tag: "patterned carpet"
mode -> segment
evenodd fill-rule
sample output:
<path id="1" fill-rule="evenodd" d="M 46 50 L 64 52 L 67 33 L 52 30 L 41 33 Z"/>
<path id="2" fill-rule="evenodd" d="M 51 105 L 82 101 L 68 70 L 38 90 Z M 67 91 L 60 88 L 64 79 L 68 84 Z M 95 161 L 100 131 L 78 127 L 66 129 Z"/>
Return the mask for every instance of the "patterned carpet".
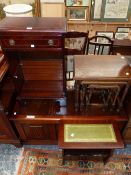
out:
<path id="1" fill-rule="evenodd" d="M 46 150 L 28 149 L 24 149 L 21 162 L 19 167 L 20 167 L 17 175 L 88 175 L 108 175 L 106 174 L 115 175 L 129 175 L 130 172 L 131 174 L 131 156 L 127 155 L 113 154 L 115 155 L 111 156 L 106 164 L 103 163 L 103 160 L 89 157 L 85 156 L 80 158 L 76 160 L 72 159 L 73 158 L 66 160 L 63 161 L 62 152 L 61 150 Z"/>
<path id="2" fill-rule="evenodd" d="M 16 148 L 15 146 L 11 145 L 0 144 L 0 175 L 16 175 L 16 171 L 18 170 L 20 159 L 21 161 L 21 155 L 23 151 L 23 148 L 31 148 L 47 150 L 58 150 L 58 148 L 56 145 L 50 146 L 52 145 L 47 146 L 49 145 L 37 145 L 39 146 L 32 145 L 28 146 L 26 145 L 22 148 Z M 131 145 L 127 145 L 125 149 L 118 149 L 113 152 L 116 154 L 118 154 L 131 155 Z"/>

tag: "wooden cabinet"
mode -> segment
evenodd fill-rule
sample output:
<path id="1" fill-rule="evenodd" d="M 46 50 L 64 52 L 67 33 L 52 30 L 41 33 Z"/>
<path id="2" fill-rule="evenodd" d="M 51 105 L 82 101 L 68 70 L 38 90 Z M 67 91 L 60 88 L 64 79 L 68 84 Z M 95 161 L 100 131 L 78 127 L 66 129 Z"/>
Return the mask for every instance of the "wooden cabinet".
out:
<path id="1" fill-rule="evenodd" d="M 9 69 L 11 73 L 14 78 L 16 91 L 17 91 L 19 99 L 22 98 L 53 98 L 55 99 L 64 98 L 65 94 L 64 66 L 64 55 L 63 48 L 64 46 L 63 33 L 66 32 L 66 22 L 65 18 L 33 18 L 29 17 L 25 18 L 16 18 L 10 17 L 12 18 L 6 18 L 1 22 L 0 27 L 0 32 L 1 46 L 10 64 L 10 68 Z"/>
<path id="2" fill-rule="evenodd" d="M 46 106 L 46 99 L 50 99 L 53 101 L 61 99 L 65 99 L 64 58 L 64 42 L 63 35 L 66 31 L 66 22 L 65 18 L 60 17 L 48 18 L 35 18 L 29 17 L 25 18 L 23 17 L 17 18 L 11 17 L 5 19 L 1 21 L 0 26 L 0 40 L 2 49 L 9 63 L 9 72 L 14 82 L 15 87 L 14 92 L 16 95 L 16 102 L 14 101 L 15 106 L 19 105 L 19 112 L 17 108 L 14 107 L 13 114 L 9 114 L 10 122 L 14 124 L 17 132 L 20 138 L 23 143 L 28 143 L 32 144 L 39 143 L 53 143 L 53 144 L 57 142 L 57 126 L 56 122 L 50 123 L 49 118 L 45 119 L 45 114 L 49 115 L 51 110 L 50 102 Z M 29 117 L 40 114 L 43 116 L 38 119 L 34 118 Z M 32 107 L 28 106 L 28 100 L 33 100 L 32 105 L 35 105 Z M 40 99 L 44 99 L 43 105 L 36 102 Z M 40 113 L 40 108 L 46 108 L 47 112 L 43 111 Z M 26 109 L 24 109 L 23 105 L 27 104 Z M 39 109 L 37 110 L 37 106 L 42 105 L 42 107 L 38 107 Z M 25 113 L 21 113 L 25 110 Z"/>

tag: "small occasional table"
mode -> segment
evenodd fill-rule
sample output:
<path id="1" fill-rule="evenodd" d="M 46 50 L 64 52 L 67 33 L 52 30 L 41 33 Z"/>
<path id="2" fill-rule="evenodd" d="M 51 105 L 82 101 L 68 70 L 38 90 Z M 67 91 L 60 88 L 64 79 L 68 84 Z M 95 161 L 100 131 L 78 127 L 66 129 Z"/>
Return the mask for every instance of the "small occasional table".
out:
<path id="1" fill-rule="evenodd" d="M 122 105 L 129 88 L 131 80 L 131 68 L 129 64 L 128 58 L 124 57 L 125 56 L 109 55 L 75 55 L 74 58 L 74 70 L 75 90 L 76 91 L 75 95 L 76 109 L 78 109 L 80 105 L 79 100 L 80 85 L 84 82 L 91 84 L 94 82 L 99 82 L 101 81 L 106 82 L 110 82 L 116 84 L 117 84 L 117 82 L 125 84 L 125 87 L 120 100 L 119 107 L 123 106 Z"/>
<path id="2" fill-rule="evenodd" d="M 87 159 L 91 157 L 96 159 L 101 158 L 102 158 L 105 164 L 111 154 L 113 149 L 118 148 L 123 148 L 124 146 L 117 124 L 113 121 L 101 121 L 97 120 L 95 121 L 89 121 L 85 123 L 86 122 L 78 121 L 61 121 L 59 129 L 59 137 L 58 144 L 61 149 L 62 147 L 63 153 L 63 161 L 67 159 L 72 159 L 82 155 L 82 158 L 84 155 L 86 159 Z"/>

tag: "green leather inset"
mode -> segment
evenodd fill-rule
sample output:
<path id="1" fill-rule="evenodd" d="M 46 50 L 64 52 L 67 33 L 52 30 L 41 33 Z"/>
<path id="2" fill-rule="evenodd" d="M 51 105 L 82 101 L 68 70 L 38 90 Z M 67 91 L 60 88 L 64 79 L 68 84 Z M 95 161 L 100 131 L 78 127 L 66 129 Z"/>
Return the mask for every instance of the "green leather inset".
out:
<path id="1" fill-rule="evenodd" d="M 65 124 L 64 127 L 64 142 L 116 142 L 116 138 L 114 130 L 112 124 Z"/>

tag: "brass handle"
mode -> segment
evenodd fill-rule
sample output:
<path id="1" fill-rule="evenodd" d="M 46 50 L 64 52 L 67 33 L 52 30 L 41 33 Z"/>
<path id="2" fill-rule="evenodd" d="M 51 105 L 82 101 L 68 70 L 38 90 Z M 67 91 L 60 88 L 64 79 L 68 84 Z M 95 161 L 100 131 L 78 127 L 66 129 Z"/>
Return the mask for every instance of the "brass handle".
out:
<path id="1" fill-rule="evenodd" d="M 10 46 L 14 46 L 15 44 L 15 40 L 11 39 L 9 41 Z"/>
<path id="2" fill-rule="evenodd" d="M 33 44 L 32 43 L 30 47 L 32 48 L 35 48 L 35 45 Z"/>
<path id="3" fill-rule="evenodd" d="M 52 46 L 53 44 L 54 46 L 54 41 L 51 39 L 48 40 L 48 45 Z"/>

